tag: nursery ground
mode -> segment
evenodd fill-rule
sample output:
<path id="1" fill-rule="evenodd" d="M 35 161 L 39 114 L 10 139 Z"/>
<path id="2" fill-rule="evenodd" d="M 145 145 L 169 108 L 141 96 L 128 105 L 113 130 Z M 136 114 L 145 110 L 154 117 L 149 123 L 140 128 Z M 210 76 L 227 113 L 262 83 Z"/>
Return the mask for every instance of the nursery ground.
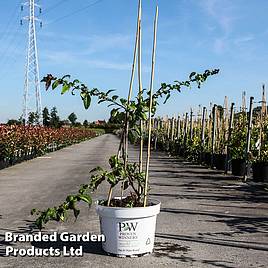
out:
<path id="1" fill-rule="evenodd" d="M 89 170 L 98 165 L 106 167 L 109 156 L 116 153 L 119 141 L 116 136 L 108 134 L 63 149 L 0 171 L 0 267 L 125 267 L 223 267 L 227 268 L 268 267 L 268 192 L 262 185 L 246 184 L 236 178 L 224 175 L 217 171 L 209 169 L 171 157 L 164 153 L 153 152 L 150 170 L 151 189 L 150 196 L 161 201 L 161 212 L 158 217 L 156 234 L 155 249 L 153 254 L 138 258 L 119 258 L 108 256 L 102 251 L 100 243 L 83 243 L 84 257 L 5 257 L 5 248 L 9 245 L 19 248 L 28 248 L 31 243 L 12 243 L 3 241 L 5 232 L 26 233 L 31 230 L 34 217 L 30 216 L 30 210 L 35 207 L 44 208 L 58 204 L 69 194 L 75 192 L 80 184 L 85 183 L 89 174 Z M 88 231 L 95 234 L 99 234 L 99 223 L 94 206 L 89 209 L 83 206 L 81 215 L 78 221 L 74 222 L 72 216 L 66 224 L 51 223 L 46 227 L 46 231 L 66 231 L 74 233 L 84 233 Z M 63 243 L 41 243 L 36 242 L 34 246 L 39 248 L 50 247 L 64 247 Z M 105 197 L 109 185 L 103 185 L 93 198 Z M 130 146 L 130 157 L 133 158 L 137 148 Z M 74 243 L 76 247 L 80 243 Z"/>

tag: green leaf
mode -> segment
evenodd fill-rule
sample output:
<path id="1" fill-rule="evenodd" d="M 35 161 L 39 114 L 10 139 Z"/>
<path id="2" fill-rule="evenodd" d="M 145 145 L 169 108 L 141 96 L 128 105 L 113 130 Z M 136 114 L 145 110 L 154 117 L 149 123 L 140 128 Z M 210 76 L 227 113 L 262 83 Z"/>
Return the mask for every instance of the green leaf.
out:
<path id="1" fill-rule="evenodd" d="M 112 92 L 116 90 L 113 89 L 112 90 L 108 90 L 106 93 L 106 95 L 108 95 Z"/>
<path id="2" fill-rule="evenodd" d="M 66 200 L 67 202 L 71 202 L 74 198 L 74 196 L 72 195 L 68 195 L 70 196 L 67 196 Z"/>
<path id="3" fill-rule="evenodd" d="M 66 78 L 70 79 L 71 76 L 69 75 L 64 75 L 62 78 L 62 80 L 66 79 Z"/>
<path id="4" fill-rule="evenodd" d="M 91 170 L 90 169 L 90 173 L 98 171 L 103 171 L 103 167 L 102 169 L 100 166 L 98 166 L 96 167 Z"/>
<path id="5" fill-rule="evenodd" d="M 98 101 L 98 105 L 99 104 L 106 101 L 106 99 L 101 99 Z"/>
<path id="6" fill-rule="evenodd" d="M 52 89 L 54 90 L 57 86 L 58 88 L 59 83 L 60 85 L 59 80 L 55 80 L 52 84 Z"/>
<path id="7" fill-rule="evenodd" d="M 192 77 L 196 75 L 196 72 L 192 72 L 189 76 L 189 80 L 190 79 L 194 78 Z"/>
<path id="8" fill-rule="evenodd" d="M 70 89 L 70 85 L 66 83 L 65 83 L 62 88 L 61 94 L 63 95 L 65 93 Z"/>
<path id="9" fill-rule="evenodd" d="M 33 208 L 31 211 L 31 215 L 34 215 L 36 212 L 37 211 L 36 208 Z"/>
<path id="10" fill-rule="evenodd" d="M 65 217 L 64 213 L 61 213 L 58 215 L 60 220 L 64 222 L 65 221 Z"/>
<path id="11" fill-rule="evenodd" d="M 121 97 L 120 101 L 123 106 L 125 106 L 127 104 L 127 100 L 122 98 Z"/>
<path id="12" fill-rule="evenodd" d="M 79 198 L 90 205 L 91 203 L 92 205 L 92 200 L 90 196 L 86 194 L 80 194 L 76 196 Z"/>
<path id="13" fill-rule="evenodd" d="M 88 92 L 83 96 L 85 97 L 82 97 L 85 109 L 88 109 L 90 107 L 91 101 L 91 97 Z"/>
<path id="14" fill-rule="evenodd" d="M 172 94 L 168 93 L 164 102 L 164 105 L 170 97 L 171 95 Z"/>
<path id="15" fill-rule="evenodd" d="M 111 113 L 111 117 L 114 118 L 117 116 L 119 108 L 114 108 L 116 109 L 112 109 Z"/>

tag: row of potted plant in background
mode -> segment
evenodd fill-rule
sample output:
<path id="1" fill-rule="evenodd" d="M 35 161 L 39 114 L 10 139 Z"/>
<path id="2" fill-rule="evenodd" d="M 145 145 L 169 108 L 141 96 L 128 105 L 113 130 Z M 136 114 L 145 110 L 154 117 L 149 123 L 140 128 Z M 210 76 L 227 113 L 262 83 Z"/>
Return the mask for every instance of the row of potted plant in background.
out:
<path id="1" fill-rule="evenodd" d="M 206 117 L 203 124 L 201 118 L 197 119 L 192 123 L 184 119 L 157 119 L 154 125 L 153 136 L 155 149 L 164 150 L 176 155 L 184 157 L 191 161 L 202 163 L 217 169 L 227 171 L 231 170 L 233 175 L 239 176 L 243 176 L 249 172 L 251 167 L 253 171 L 253 179 L 256 181 L 264 181 L 268 180 L 268 117 L 259 115 L 261 113 L 254 113 L 253 115 L 249 145 L 249 150 L 247 153 L 247 142 L 249 113 L 244 112 L 234 113 L 231 126 L 223 115 L 216 116 L 216 123 L 213 131 L 213 121 L 212 114 Z"/>
<path id="2" fill-rule="evenodd" d="M 96 131 L 84 128 L 58 128 L 60 129 L 37 126 L 26 126 L 10 125 L 12 126 L 0 125 L 0 168 L 3 168 L 13 164 L 39 156 L 51 151 L 57 150 L 69 145 L 94 137 L 102 133 L 100 131 Z"/>

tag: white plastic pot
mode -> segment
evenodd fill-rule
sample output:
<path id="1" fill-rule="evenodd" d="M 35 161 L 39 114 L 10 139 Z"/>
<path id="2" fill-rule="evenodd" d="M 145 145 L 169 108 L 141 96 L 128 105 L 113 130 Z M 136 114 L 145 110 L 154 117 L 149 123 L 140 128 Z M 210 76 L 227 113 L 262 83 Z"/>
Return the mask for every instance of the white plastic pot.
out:
<path id="1" fill-rule="evenodd" d="M 143 255 L 147 253 L 152 253 L 154 245 L 156 218 L 160 211 L 160 202 L 155 200 L 149 200 L 154 205 L 146 207 L 125 208 L 117 207 L 110 207 L 97 205 L 96 210 L 100 218 L 101 233 L 105 235 L 106 239 L 102 244 L 103 250 L 118 256 L 126 256 Z"/>

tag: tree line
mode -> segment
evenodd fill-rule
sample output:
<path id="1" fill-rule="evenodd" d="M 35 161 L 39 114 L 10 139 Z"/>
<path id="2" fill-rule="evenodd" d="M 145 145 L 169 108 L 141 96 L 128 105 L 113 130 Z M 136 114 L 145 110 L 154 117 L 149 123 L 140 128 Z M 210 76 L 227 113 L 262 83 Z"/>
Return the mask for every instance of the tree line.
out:
<path id="1" fill-rule="evenodd" d="M 58 113 L 56 106 L 52 107 L 50 111 L 47 107 L 44 108 L 42 112 L 42 122 L 44 126 L 48 127 L 59 128 L 63 126 L 63 125 L 80 126 L 84 125 L 86 128 L 89 124 L 87 120 L 84 120 L 83 124 L 82 123 L 77 121 L 77 115 L 73 112 L 66 118 L 68 119 L 61 119 Z M 34 112 L 30 112 L 28 116 L 27 124 L 30 125 L 35 125 L 39 124 L 39 118 L 38 114 Z M 10 119 L 7 121 L 7 125 L 11 125 L 15 124 L 17 125 L 21 125 L 25 124 L 24 120 L 21 116 L 19 119 Z"/>

